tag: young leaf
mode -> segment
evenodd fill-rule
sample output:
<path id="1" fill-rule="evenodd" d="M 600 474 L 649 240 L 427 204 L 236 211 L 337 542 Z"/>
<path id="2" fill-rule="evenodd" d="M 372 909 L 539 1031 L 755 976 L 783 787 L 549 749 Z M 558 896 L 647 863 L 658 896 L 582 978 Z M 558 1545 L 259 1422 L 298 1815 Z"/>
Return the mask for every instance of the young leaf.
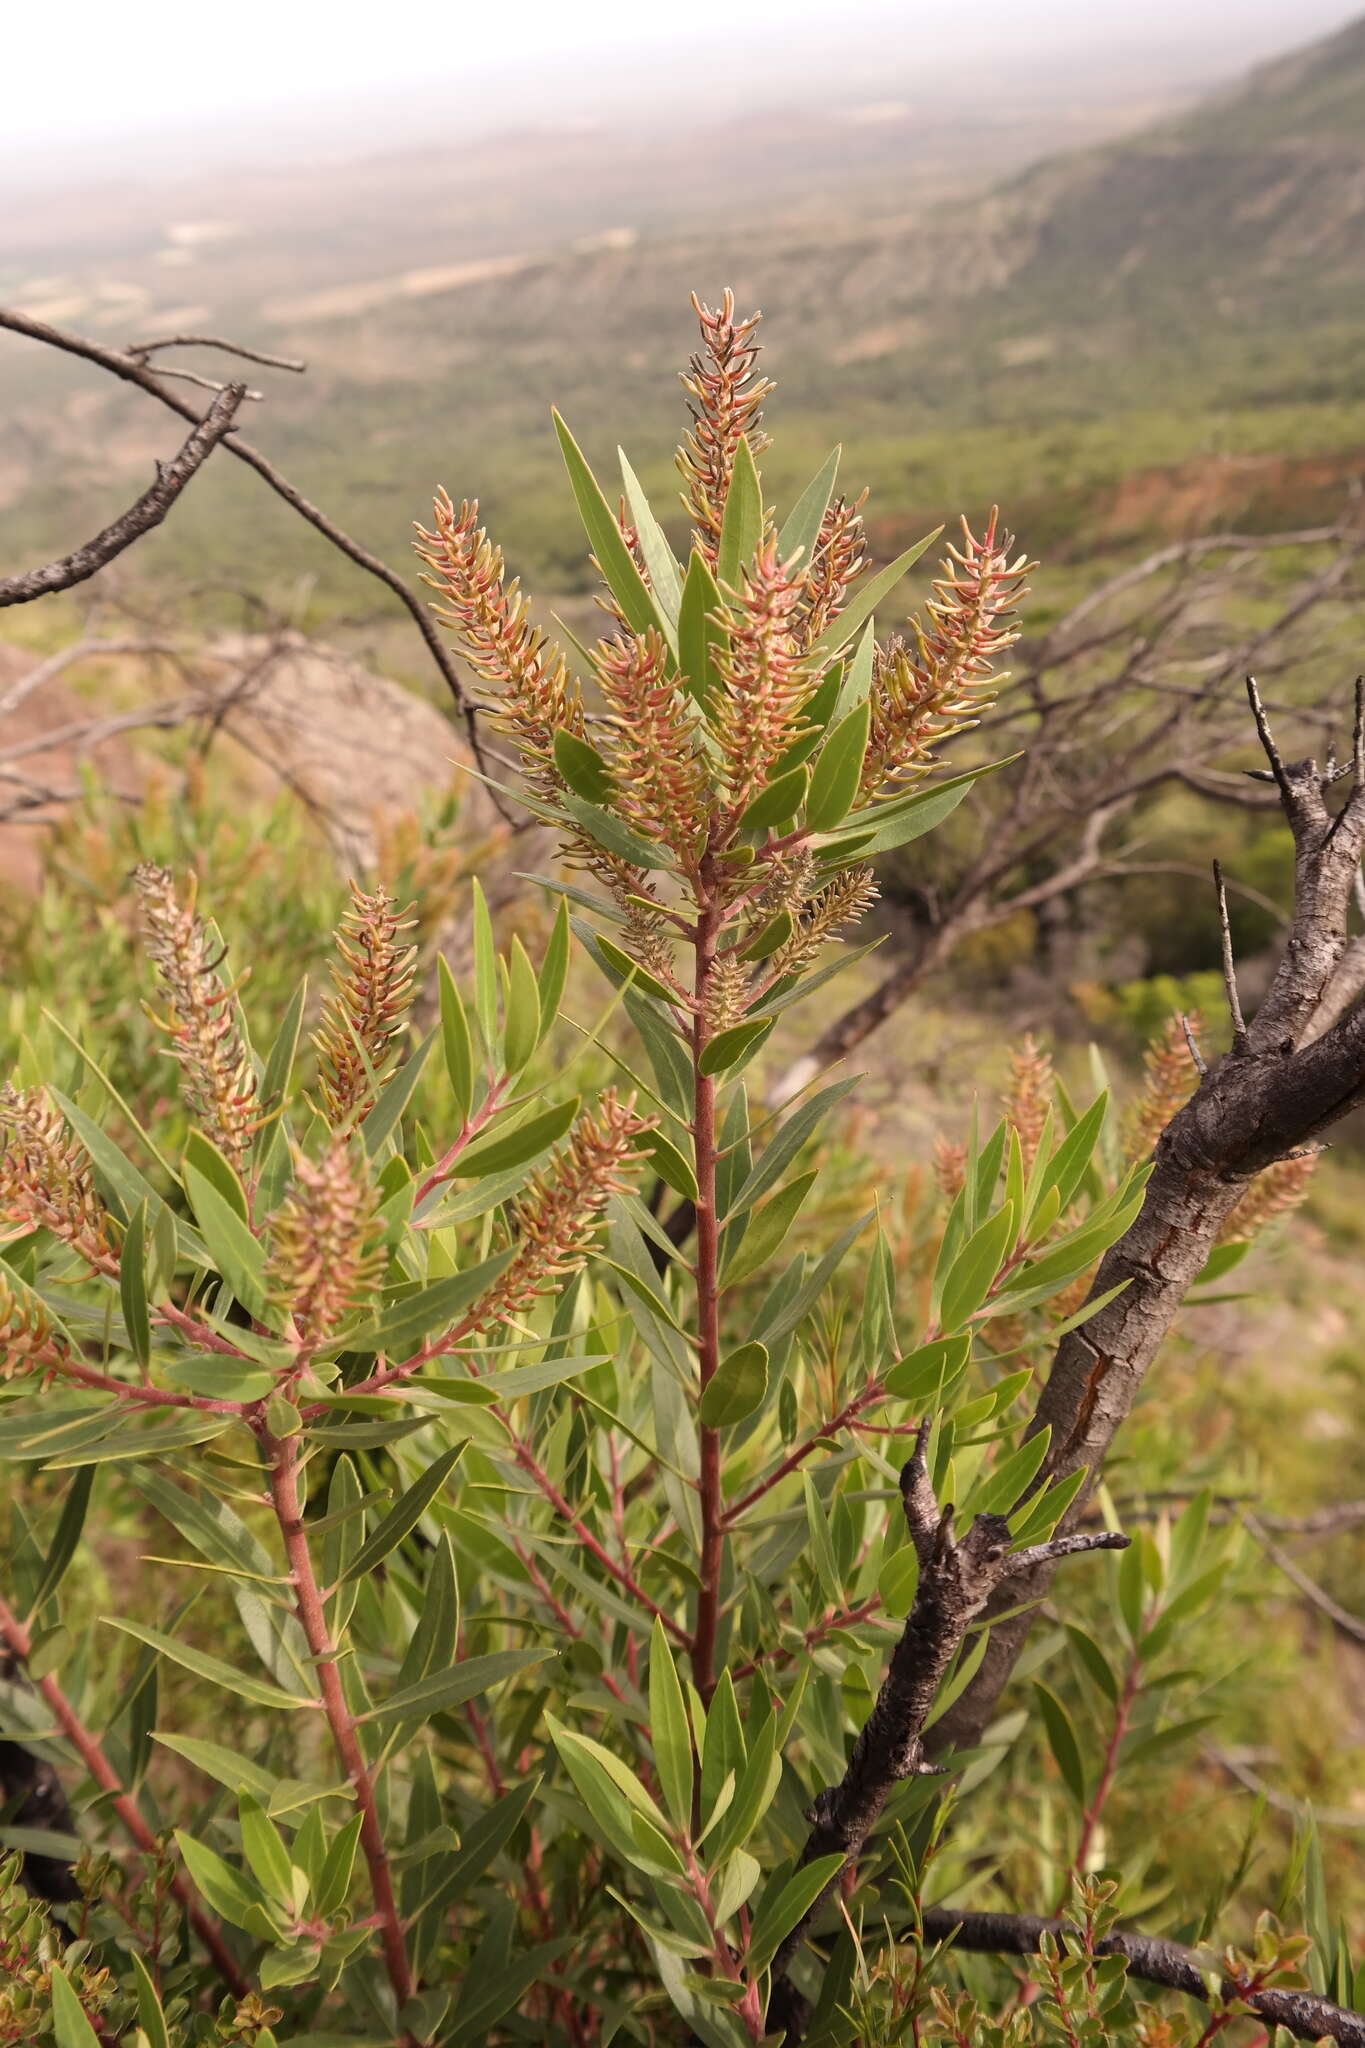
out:
<path id="1" fill-rule="evenodd" d="M 753 560 L 762 538 L 763 512 L 759 478 L 747 437 L 741 436 L 736 447 L 717 551 L 716 580 L 725 589 L 738 590 L 742 572 Z"/>
<path id="2" fill-rule="evenodd" d="M 806 800 L 809 778 L 806 768 L 798 765 L 771 780 L 752 800 L 740 819 L 740 828 L 746 831 L 772 828 L 783 824 L 794 817 Z M 813 825 L 811 829 L 823 829 Z"/>
<path id="3" fill-rule="evenodd" d="M 870 705 L 864 702 L 855 707 L 832 731 L 815 763 L 806 808 L 806 823 L 810 830 L 818 832 L 830 831 L 840 824 L 849 813 L 857 794 L 870 727 Z"/>
<path id="4" fill-rule="evenodd" d="M 604 806 L 610 803 L 615 789 L 614 779 L 604 758 L 590 743 L 564 728 L 559 728 L 554 733 L 553 748 L 555 763 L 561 777 L 570 790 L 591 805 Z"/>
<path id="5" fill-rule="evenodd" d="M 567 903 L 561 899 L 542 964 L 538 984 L 540 1018 L 537 1043 L 541 1043 L 557 1020 L 567 977 L 570 941 Z"/>
<path id="6" fill-rule="evenodd" d="M 446 958 L 439 954 L 437 962 L 440 1014 L 444 1059 L 454 1101 L 455 1113 L 462 1123 L 468 1119 L 472 1107 L 474 1071 L 472 1039 L 464 1006 Z"/>
<path id="7" fill-rule="evenodd" d="M 568 1131 L 578 1113 L 580 1099 L 576 1095 L 565 1102 L 552 1105 L 513 1129 L 501 1131 L 477 1142 L 457 1158 L 452 1170 L 453 1177 L 475 1179 L 521 1166 L 551 1146 Z"/>
<path id="8" fill-rule="evenodd" d="M 644 491 L 623 450 L 617 449 L 631 520 L 636 530 L 655 602 L 670 624 L 676 622 L 681 601 L 682 585 L 681 571 Z"/>
<path id="9" fill-rule="evenodd" d="M 749 1342 L 724 1358 L 701 1394 L 698 1413 L 704 1426 L 710 1428 L 728 1427 L 745 1419 L 762 1405 L 767 1392 L 769 1355 L 766 1346 L 757 1342 Z"/>
<path id="10" fill-rule="evenodd" d="M 649 1698 L 651 1738 L 655 1762 L 666 1807 L 679 1827 L 690 1826 L 694 1771 L 691 1733 L 684 1698 L 662 1622 L 656 1617 L 652 1630 L 649 1665 Z"/>
<path id="11" fill-rule="evenodd" d="M 859 630 L 895 589 L 908 571 L 943 531 L 940 526 L 908 549 L 885 569 L 861 585 L 845 610 L 826 630 L 815 644 L 813 652 L 827 655 L 837 653 Z"/>
<path id="12" fill-rule="evenodd" d="M 120 1299 L 129 1345 L 139 1366 L 145 1371 L 150 1363 L 151 1339 L 145 1270 L 147 1205 L 145 1198 L 132 1213 L 120 1251 Z"/>
<path id="13" fill-rule="evenodd" d="M 779 553 L 784 562 L 797 558 L 809 566 L 825 513 L 832 497 L 842 453 L 842 447 L 837 444 L 820 470 L 805 488 L 780 529 Z"/>
<path id="14" fill-rule="evenodd" d="M 513 1078 L 522 1072 L 535 1050 L 539 1039 L 541 1018 L 539 990 L 536 975 L 519 937 L 513 936 L 509 958 L 504 1006 L 505 1022 L 505 1070 Z"/>
<path id="15" fill-rule="evenodd" d="M 956 1330 L 981 1306 L 997 1277 L 1002 1259 L 1013 1240 L 1015 1223 L 1013 1208 L 1007 1203 L 975 1231 L 954 1261 L 944 1281 L 940 1313 L 941 1325 L 948 1330 Z"/>
<path id="16" fill-rule="evenodd" d="M 755 1019 L 738 1023 L 717 1033 L 703 1049 L 698 1064 L 703 1075 L 714 1075 L 732 1068 L 772 1030 L 772 1019 Z"/>
<path id="17" fill-rule="evenodd" d="M 640 634 L 653 625 L 668 642 L 672 639 L 671 627 L 656 605 L 621 534 L 618 522 L 570 431 L 557 410 L 551 415 L 573 492 L 596 561 L 631 630 Z"/>
<path id="18" fill-rule="evenodd" d="M 715 651 L 726 647 L 728 637 L 715 621 L 722 604 L 721 595 L 706 559 L 698 550 L 693 552 L 684 584 L 679 612 L 678 635 L 679 666 L 683 682 L 695 700 L 705 709 L 715 682 Z"/>
<path id="19" fill-rule="evenodd" d="M 60 1966 L 54 1962 L 50 1966 L 50 1991 L 53 2022 L 57 2048 L 100 2048 L 100 2042 L 73 1988 Z"/>
<path id="20" fill-rule="evenodd" d="M 341 1578 L 342 1583 L 353 1582 L 368 1575 L 416 1526 L 461 1458 L 466 1448 L 466 1441 L 461 1441 L 442 1453 L 401 1496 L 375 1531 L 350 1560 Z"/>

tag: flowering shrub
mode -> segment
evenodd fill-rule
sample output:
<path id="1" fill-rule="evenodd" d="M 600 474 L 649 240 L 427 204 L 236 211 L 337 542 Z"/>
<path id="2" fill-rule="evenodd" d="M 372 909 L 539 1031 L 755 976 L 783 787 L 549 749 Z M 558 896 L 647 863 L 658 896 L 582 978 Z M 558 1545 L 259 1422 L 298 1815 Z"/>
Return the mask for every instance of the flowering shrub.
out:
<path id="1" fill-rule="evenodd" d="M 433 587 L 522 772 L 513 796 L 557 835 L 565 872 L 543 878 L 559 909 L 543 954 L 498 948 L 476 887 L 470 987 L 441 964 L 439 1029 L 415 1045 L 406 1024 L 415 982 L 402 911 L 383 891 L 353 893 L 313 1043 L 316 1083 L 296 1084 L 305 989 L 264 1039 L 192 886 L 150 861 L 135 873 L 158 1028 L 177 1069 L 191 1128 L 173 1151 L 142 1125 L 89 1044 L 49 1081 L 4 1092 L 1 1453 L 24 1481 L 0 1597 L 9 1727 L 59 1773 L 94 1839 L 132 1846 L 137 1872 L 88 1849 L 58 1906 L 60 1939 L 8 1872 L 1 1932 L 14 1954 L 0 2040 L 380 2048 L 401 2044 L 970 2040 L 1204 2040 L 1297 1961 L 1274 1930 L 1209 1978 L 1216 2026 L 1139 2011 L 1109 1932 L 1112 1892 L 1083 1885 L 1076 1931 L 1042 1930 L 1037 2004 L 991 2020 L 937 1946 L 927 1902 L 972 1875 L 974 1835 L 956 1822 L 1018 1731 L 995 1735 L 940 1776 L 931 1731 L 981 1661 L 986 1603 L 1019 1564 L 1126 1547 L 1109 1528 L 1054 1535 L 1086 1474 L 1040 1480 L 1049 1434 L 1022 1428 L 1017 1405 L 1045 1346 L 1088 1313 L 1076 1288 L 1137 1212 L 1148 1165 L 1115 1161 L 1103 1098 L 1078 1113 L 1026 1053 L 1005 1119 L 940 1164 L 949 1196 L 921 1287 L 901 1267 L 873 1210 L 815 1251 L 802 1238 L 812 1145 L 855 1081 L 829 1079 L 775 1111 L 750 1098 L 745 1075 L 780 1018 L 850 957 L 827 949 L 872 900 L 874 860 L 933 829 L 990 763 L 939 776 L 940 754 L 996 686 L 1026 568 L 995 518 L 950 549 L 921 619 L 880 644 L 874 622 L 927 542 L 870 574 L 857 504 L 837 495 L 834 457 L 779 522 L 764 502 L 754 333 L 728 300 L 702 317 L 682 466 L 692 533 L 679 561 L 628 465 L 614 512 L 563 423 L 557 429 L 610 622 L 581 673 L 538 628 L 471 505 L 440 498 L 419 544 Z M 1139 1662 L 1212 1597 L 1199 1512 L 1159 1549 L 1146 1538 L 1109 1566 Z M 1133 1679 L 1101 1776 L 1083 1761 L 1064 1701 L 1036 1687 L 1051 1753 L 1080 1811 L 1059 1902 L 1086 1877 L 1121 1739 L 1143 1723 Z M 116 1503 L 132 1503 L 158 1564 L 155 1611 L 83 1591 Z M 604 1010 L 579 1023 L 564 1001 L 573 948 L 601 975 Z M 441 1127 L 416 1114 L 425 1062 L 444 1062 Z M 23 1831 L 13 1846 L 64 1863 L 70 1827 Z M 618 1071 L 582 1102 L 572 1076 L 582 1050 Z M 1114 1676 L 1081 1630 L 1080 1668 Z"/>

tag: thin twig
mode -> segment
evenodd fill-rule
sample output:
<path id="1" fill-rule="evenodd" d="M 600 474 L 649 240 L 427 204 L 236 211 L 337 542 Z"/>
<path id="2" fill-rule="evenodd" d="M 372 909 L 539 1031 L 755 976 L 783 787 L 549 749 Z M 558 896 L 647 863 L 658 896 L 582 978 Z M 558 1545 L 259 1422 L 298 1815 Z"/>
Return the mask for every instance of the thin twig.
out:
<path id="1" fill-rule="evenodd" d="M 1043 1934 L 1070 1937 L 1084 1945 L 1085 1930 L 1057 1919 L 1021 1914 L 961 1911 L 946 1906 L 926 1909 L 922 1916 L 922 1933 L 932 1941 L 951 1941 L 955 1947 L 979 1952 L 1030 1955 L 1038 1952 Z M 1223 1995 L 1243 1998 L 1259 2015 L 1306 2041 L 1329 2039 L 1349 2048 L 1365 2048 L 1365 2015 L 1349 2011 L 1308 1992 L 1284 1988 L 1244 1989 L 1235 1981 L 1224 1980 Z M 1208 2002 L 1207 1963 L 1194 1949 L 1146 1935 L 1114 1932 L 1094 1940 L 1093 1951 L 1100 1955 L 1124 1955 L 1132 1976 Z"/>
<path id="2" fill-rule="evenodd" d="M 1226 998 L 1233 1026 L 1233 1045 L 1238 1048 L 1245 1045 L 1247 1034 L 1237 985 L 1235 963 L 1227 902 L 1227 893 L 1220 861 L 1214 859 L 1213 870 L 1217 901 L 1223 978 Z"/>
<path id="3" fill-rule="evenodd" d="M 296 373 L 305 373 L 308 364 L 302 359 L 284 357 L 251 348 L 224 338 L 205 335 L 171 335 L 128 345 L 127 353 L 133 357 L 144 359 L 164 349 L 183 347 L 208 347 L 259 364 Z M 164 375 L 169 373 L 160 369 L 157 374 Z"/>

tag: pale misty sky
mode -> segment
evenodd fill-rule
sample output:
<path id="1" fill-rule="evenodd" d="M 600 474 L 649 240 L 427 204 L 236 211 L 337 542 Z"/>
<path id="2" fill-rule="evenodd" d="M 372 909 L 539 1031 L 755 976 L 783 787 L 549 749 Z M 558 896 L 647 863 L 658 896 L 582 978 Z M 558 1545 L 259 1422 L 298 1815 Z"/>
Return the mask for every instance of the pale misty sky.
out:
<path id="1" fill-rule="evenodd" d="M 348 109 L 368 128 L 377 109 L 410 106 L 483 128 L 517 116 L 574 115 L 576 108 L 651 76 L 661 96 L 684 91 L 731 106 L 829 82 L 834 89 L 875 89 L 878 64 L 910 53 L 930 71 L 1017 62 L 1029 69 L 1079 53 L 1139 57 L 1197 77 L 1230 77 L 1263 57 L 1328 31 L 1360 13 L 1365 0 L 1071 0 L 973 0 L 965 7 L 920 0 L 688 0 L 679 8 L 644 0 L 405 0 L 391 6 L 299 5 L 296 0 L 239 0 L 222 10 L 148 4 L 128 10 L 101 0 L 66 0 L 63 6 L 8 9 L 3 149 L 58 159 L 110 143 L 196 130 L 220 140 L 226 130 L 344 121 Z"/>

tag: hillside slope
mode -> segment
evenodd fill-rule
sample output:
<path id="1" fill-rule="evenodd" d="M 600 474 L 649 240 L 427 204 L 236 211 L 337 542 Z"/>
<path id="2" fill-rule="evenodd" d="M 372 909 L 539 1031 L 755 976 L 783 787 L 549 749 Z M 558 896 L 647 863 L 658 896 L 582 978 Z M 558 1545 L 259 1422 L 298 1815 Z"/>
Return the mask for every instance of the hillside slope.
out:
<path id="1" fill-rule="evenodd" d="M 763 305 L 791 472 L 771 479 L 786 490 L 837 435 L 894 527 L 1002 495 L 1035 547 L 1081 553 L 1209 517 L 1265 524 L 1331 515 L 1365 451 L 1365 17 L 1325 40 L 1270 64 L 1194 111 L 1120 140 L 1061 154 L 983 193 L 933 205 L 888 148 L 872 200 L 775 218 L 753 173 L 752 139 L 734 138 L 743 208 L 681 231 L 686 195 L 661 208 L 658 184 L 615 177 L 593 203 L 609 231 L 495 249 L 489 219 L 463 259 L 390 274 L 376 260 L 392 216 L 392 258 L 410 251 L 422 162 L 385 161 L 362 214 L 366 273 L 330 282 L 318 260 L 325 216 L 280 214 L 273 259 L 253 266 L 225 244 L 215 324 L 310 360 L 306 383 L 278 380 L 253 434 L 369 542 L 398 558 L 435 481 L 486 501 L 517 559 L 542 586 L 563 587 L 574 562 L 546 414 L 556 401 L 601 463 L 622 437 L 649 484 L 664 484 L 681 414 L 674 373 L 692 344 L 687 295 L 733 285 L 743 303 Z M 37 521 L 50 529 L 100 476 L 147 461 L 165 430 L 136 400 L 44 362 L 18 366 L 17 404 L 0 436 L 0 550 Z M 207 477 L 139 561 L 179 568 L 212 549 L 244 573 L 313 571 L 332 592 L 346 572 L 241 477 Z M 713 137 L 705 182 L 712 194 L 724 184 L 724 137 Z M 1146 508 L 1130 529 L 1115 508 Z"/>

